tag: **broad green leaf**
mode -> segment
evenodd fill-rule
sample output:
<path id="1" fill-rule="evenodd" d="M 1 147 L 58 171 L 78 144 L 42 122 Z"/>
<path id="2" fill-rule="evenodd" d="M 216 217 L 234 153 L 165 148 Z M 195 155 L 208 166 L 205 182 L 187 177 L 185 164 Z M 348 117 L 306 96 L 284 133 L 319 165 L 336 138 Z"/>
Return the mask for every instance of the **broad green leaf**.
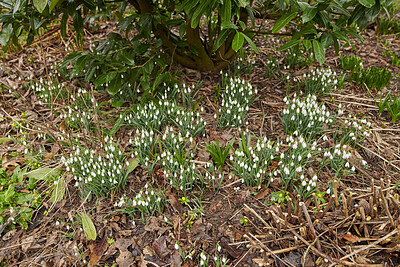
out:
<path id="1" fill-rule="evenodd" d="M 368 8 L 371 8 L 374 4 L 375 6 L 375 0 L 358 0 L 359 3 L 364 6 Z"/>
<path id="2" fill-rule="evenodd" d="M 113 79 L 114 79 L 118 72 L 114 71 L 109 72 L 105 73 L 98 77 L 96 81 L 94 81 L 95 88 L 96 87 L 106 84 L 104 83 L 107 83 Z"/>
<path id="3" fill-rule="evenodd" d="M 315 56 L 316 59 L 319 63 L 321 66 L 324 62 L 325 60 L 325 53 L 323 48 L 321 44 L 318 40 L 313 40 L 313 49 Z"/>
<path id="4" fill-rule="evenodd" d="M 8 142 L 12 140 L 11 138 L 5 137 L 1 137 L 0 140 L 0 144 Z"/>
<path id="5" fill-rule="evenodd" d="M 97 236 L 97 234 L 95 226 L 93 222 L 90 218 L 86 213 L 81 213 L 82 223 L 83 228 L 85 235 L 86 236 L 88 240 L 96 240 Z"/>
<path id="6" fill-rule="evenodd" d="M 36 9 L 41 13 L 43 12 L 47 4 L 47 0 L 33 0 L 33 3 Z"/>
<path id="7" fill-rule="evenodd" d="M 39 168 L 25 174 L 27 177 L 32 178 L 38 180 L 46 180 L 52 177 L 60 175 L 60 170 L 59 170 L 56 168 L 51 168 L 45 167 L 43 168 Z"/>
<path id="8" fill-rule="evenodd" d="M 305 23 L 311 21 L 315 16 L 316 15 L 318 10 L 317 9 L 317 8 L 313 6 L 310 6 L 306 8 L 303 12 L 302 19 L 304 24 Z"/>
<path id="9" fill-rule="evenodd" d="M 60 177 L 60 179 L 58 179 L 57 183 L 53 189 L 52 193 L 49 200 L 51 202 L 57 202 L 62 200 L 64 196 L 66 188 L 66 185 L 64 177 Z"/>
<path id="10" fill-rule="evenodd" d="M 242 34 L 240 33 L 242 32 L 236 32 L 236 33 L 232 42 L 232 49 L 236 51 L 236 52 L 241 48 L 242 48 L 244 42 L 244 38 Z"/>
<path id="11" fill-rule="evenodd" d="M 297 13 L 298 12 L 292 12 L 284 15 L 277 20 L 272 30 L 272 33 L 276 33 L 277 32 L 289 23 L 292 19 L 296 17 Z"/>
<path id="12" fill-rule="evenodd" d="M 49 12 L 51 12 L 57 4 L 58 2 L 58 0 L 51 0 L 51 3 L 49 8 Z"/>
<path id="13" fill-rule="evenodd" d="M 115 78 L 111 80 L 107 88 L 107 92 L 111 95 L 116 95 L 114 94 L 118 93 L 121 88 L 121 74 L 118 73 Z"/>
<path id="14" fill-rule="evenodd" d="M 131 173 L 139 164 L 139 160 L 138 158 L 134 158 L 134 159 L 130 161 L 128 166 L 127 169 L 128 173 Z"/>
<path id="15" fill-rule="evenodd" d="M 241 32 L 241 33 L 247 42 L 248 44 L 249 42 L 250 47 L 258 54 L 260 53 L 254 42 L 252 41 L 250 37 L 249 37 L 245 34 Z"/>
<path id="16" fill-rule="evenodd" d="M 284 50 L 290 48 L 297 45 L 298 44 L 304 40 L 293 40 L 291 41 L 290 41 L 278 48 L 280 49 L 277 50 L 281 50 L 279 51 Z"/>
<path id="17" fill-rule="evenodd" d="M 230 21 L 223 21 L 221 24 L 221 30 L 228 29 L 236 29 L 238 28 L 235 24 Z"/>
<path id="18" fill-rule="evenodd" d="M 311 48 L 311 41 L 307 39 L 304 39 L 303 42 L 303 44 L 307 51 L 308 50 Z"/>
<path id="19" fill-rule="evenodd" d="M 0 34 L 0 43 L 2 46 L 6 46 L 9 41 L 11 36 L 13 32 L 13 25 L 11 24 L 7 24 L 7 26 L 6 26 L 3 24 Z"/>

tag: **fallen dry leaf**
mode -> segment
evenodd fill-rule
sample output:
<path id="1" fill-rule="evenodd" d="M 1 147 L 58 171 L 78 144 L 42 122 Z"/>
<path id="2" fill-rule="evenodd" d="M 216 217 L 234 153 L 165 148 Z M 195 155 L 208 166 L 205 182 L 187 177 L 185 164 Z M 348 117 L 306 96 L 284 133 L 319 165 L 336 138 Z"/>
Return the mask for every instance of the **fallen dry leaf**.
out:
<path id="1" fill-rule="evenodd" d="M 107 249 L 109 246 L 107 241 L 108 241 L 110 230 L 106 229 L 103 238 L 98 242 L 92 242 L 89 247 L 90 247 L 90 265 L 96 265 L 100 260 L 104 253 Z"/>
<path id="2" fill-rule="evenodd" d="M 167 248 L 166 244 L 166 240 L 165 236 L 160 236 L 158 239 L 154 240 L 153 244 L 152 245 L 154 251 L 157 256 L 161 259 L 162 259 L 168 255 L 170 251 Z"/>
<path id="3" fill-rule="evenodd" d="M 343 238 L 348 241 L 352 243 L 356 242 L 360 242 L 361 241 L 359 237 L 357 236 L 355 236 L 349 232 L 345 233 L 347 234 L 340 234 L 339 237 Z"/>

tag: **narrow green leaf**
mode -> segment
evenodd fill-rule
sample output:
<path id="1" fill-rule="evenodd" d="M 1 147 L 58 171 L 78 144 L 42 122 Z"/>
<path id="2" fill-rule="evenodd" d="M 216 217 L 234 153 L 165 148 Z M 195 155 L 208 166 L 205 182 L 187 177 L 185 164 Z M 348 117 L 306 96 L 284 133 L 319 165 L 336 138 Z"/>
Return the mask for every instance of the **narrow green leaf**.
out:
<path id="1" fill-rule="evenodd" d="M 315 56 L 316 59 L 319 63 L 321 66 L 324 62 L 325 60 L 325 53 L 323 48 L 321 44 L 318 40 L 313 40 L 313 49 Z"/>
<path id="2" fill-rule="evenodd" d="M 36 9 L 41 13 L 43 12 L 47 4 L 47 0 L 33 0 L 33 3 Z"/>
<path id="3" fill-rule="evenodd" d="M 8 142 L 12 140 L 11 138 L 5 137 L 1 137 L 0 140 L 0 144 Z"/>
<path id="4" fill-rule="evenodd" d="M 139 160 L 138 158 L 134 158 L 134 159 L 130 161 L 128 166 L 127 168 L 127 172 L 130 173 L 139 165 Z"/>
<path id="5" fill-rule="evenodd" d="M 57 176 L 60 174 L 60 170 L 59 170 L 55 168 L 49 168 L 45 167 L 43 168 L 39 168 L 30 172 L 26 173 L 26 176 L 37 180 L 46 180 L 52 177 Z"/>
<path id="6" fill-rule="evenodd" d="M 97 234 L 95 226 L 93 222 L 90 218 L 86 213 L 81 213 L 82 223 L 83 228 L 85 235 L 86 236 L 88 240 L 96 240 L 97 236 Z"/>
<path id="7" fill-rule="evenodd" d="M 293 40 L 291 41 L 290 41 L 278 48 L 280 49 L 277 50 L 281 51 L 292 47 L 297 45 L 298 44 L 304 40 Z"/>
<path id="8" fill-rule="evenodd" d="M 223 4 L 222 6 L 221 13 L 222 21 L 230 21 L 231 19 L 231 15 L 232 5 L 231 0 L 223 0 Z"/>
<path id="9" fill-rule="evenodd" d="M 57 183 L 54 188 L 50 197 L 49 201 L 53 203 L 56 202 L 61 201 L 63 198 L 65 194 L 66 186 L 65 180 L 62 176 L 60 179 L 58 179 Z"/>
<path id="10" fill-rule="evenodd" d="M 241 33 L 246 41 L 247 41 L 248 44 L 249 42 L 250 47 L 258 54 L 260 53 L 254 42 L 252 41 L 250 37 L 249 37 L 245 34 L 241 32 Z"/>
<path id="11" fill-rule="evenodd" d="M 364 6 L 368 8 L 371 8 L 374 4 L 375 6 L 375 0 L 358 0 L 359 3 Z"/>
<path id="12" fill-rule="evenodd" d="M 240 33 L 242 32 L 236 32 L 236 33 L 232 42 L 232 49 L 236 51 L 236 52 L 241 48 L 242 48 L 244 42 L 244 38 L 242 34 Z"/>
<path id="13" fill-rule="evenodd" d="M 277 32 L 289 23 L 292 19 L 296 17 L 297 13 L 298 12 L 293 12 L 285 14 L 277 20 L 272 30 L 272 33 L 276 33 Z"/>

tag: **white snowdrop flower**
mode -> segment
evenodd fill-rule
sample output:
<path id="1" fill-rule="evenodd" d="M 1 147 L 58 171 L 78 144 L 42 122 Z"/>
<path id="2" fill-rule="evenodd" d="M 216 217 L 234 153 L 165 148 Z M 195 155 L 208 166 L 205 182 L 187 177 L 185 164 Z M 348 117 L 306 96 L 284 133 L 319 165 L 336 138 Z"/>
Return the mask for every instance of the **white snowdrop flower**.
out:
<path id="1" fill-rule="evenodd" d="M 351 170 L 354 172 L 355 170 L 355 166 L 352 166 Z"/>
<path id="2" fill-rule="evenodd" d="M 364 166 L 368 164 L 367 163 L 365 160 L 362 160 L 362 163 Z"/>

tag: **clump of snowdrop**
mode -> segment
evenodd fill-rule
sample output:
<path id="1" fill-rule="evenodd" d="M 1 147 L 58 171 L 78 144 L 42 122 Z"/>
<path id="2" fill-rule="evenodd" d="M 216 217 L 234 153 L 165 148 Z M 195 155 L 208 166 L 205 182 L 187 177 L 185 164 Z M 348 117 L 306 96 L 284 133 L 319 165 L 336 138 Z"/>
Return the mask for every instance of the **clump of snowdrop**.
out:
<path id="1" fill-rule="evenodd" d="M 184 110 L 177 110 L 176 114 L 176 118 L 174 119 L 173 120 L 175 124 L 178 128 L 181 134 L 185 136 L 189 135 L 190 136 L 194 137 L 195 136 L 199 136 L 204 135 L 204 131 L 205 129 L 206 123 L 202 117 L 201 117 L 199 112 L 188 111 Z M 200 111 L 204 111 L 202 106 Z"/>
<path id="2" fill-rule="evenodd" d="M 140 213 L 142 222 L 144 221 L 146 216 L 152 216 L 161 215 L 164 209 L 165 205 L 165 197 L 163 193 L 159 190 L 154 190 L 151 185 L 146 184 L 142 190 L 133 198 L 127 198 L 126 196 L 122 196 L 119 201 L 114 204 L 117 207 L 121 207 L 123 212 L 127 214 L 134 219 L 137 213 Z"/>
<path id="3" fill-rule="evenodd" d="M 156 159 L 161 162 L 161 166 L 165 169 L 165 177 L 172 187 L 185 193 L 189 190 L 191 190 L 198 179 L 198 175 L 195 164 L 192 160 L 193 156 L 191 145 L 193 138 L 188 135 L 184 137 L 180 132 L 176 133 L 172 127 L 167 127 L 162 137 L 162 141 L 164 149 L 160 156 Z"/>
<path id="4" fill-rule="evenodd" d="M 302 198 L 304 200 L 308 199 L 312 194 L 314 192 L 317 190 L 317 182 L 318 180 L 317 175 L 312 176 L 314 177 L 308 178 L 307 178 L 306 174 L 301 174 L 300 177 L 298 185 L 294 185 L 295 188 L 297 192 Z"/>
<path id="5" fill-rule="evenodd" d="M 218 254 L 221 254 L 222 249 L 218 242 L 215 249 L 215 253 L 213 259 L 216 266 L 217 267 L 223 267 L 227 266 L 227 265 L 229 261 L 225 255 L 221 256 Z"/>
<path id="6" fill-rule="evenodd" d="M 140 164 L 146 166 L 147 169 L 150 175 L 153 171 L 153 167 L 157 161 L 154 161 L 157 151 L 156 151 L 158 136 L 153 130 L 149 130 L 145 129 L 141 130 L 137 129 L 134 138 L 129 140 L 129 143 L 134 146 L 134 156 L 138 158 Z"/>
<path id="7" fill-rule="evenodd" d="M 161 130 L 162 126 L 169 122 L 170 118 L 176 118 L 176 106 L 175 102 L 165 99 L 161 99 L 155 102 L 151 102 L 144 105 L 139 105 L 135 106 L 130 114 L 126 115 L 124 119 L 127 124 L 132 126 L 138 129 L 157 130 Z"/>
<path id="8" fill-rule="evenodd" d="M 70 100 L 73 105 L 67 106 L 67 111 L 60 114 L 60 118 L 64 120 L 66 126 L 78 130 L 83 127 L 89 130 L 93 127 L 93 118 L 95 110 L 96 102 L 91 92 L 88 92 L 87 90 L 79 88 L 76 94 L 70 94 Z"/>
<path id="9" fill-rule="evenodd" d="M 290 135 L 301 136 L 306 137 L 310 139 L 320 134 L 323 130 L 323 125 L 326 124 L 331 125 L 333 122 L 333 115 L 329 112 L 324 104 L 318 104 L 316 95 L 310 95 L 306 96 L 305 100 L 302 100 L 295 94 L 292 100 L 289 100 L 286 96 L 283 100 L 287 106 L 283 111 L 282 118 L 282 122 L 285 132 Z"/>
<path id="10" fill-rule="evenodd" d="M 219 127 L 223 128 L 228 127 L 239 127 L 243 126 L 245 117 L 248 111 L 250 106 L 256 99 L 257 89 L 255 88 L 249 83 L 244 80 L 237 78 L 228 77 L 226 73 L 226 76 L 223 76 L 223 86 L 225 90 L 222 95 L 222 101 L 221 106 L 218 111 L 219 115 L 218 119 L 216 113 L 215 115 Z"/>
<path id="11" fill-rule="evenodd" d="M 301 136 L 297 137 L 289 136 L 286 138 L 286 142 L 289 148 L 285 152 L 281 152 L 280 157 L 279 155 L 280 160 L 278 164 L 280 169 L 276 169 L 273 173 L 273 176 L 280 176 L 283 184 L 286 190 L 292 185 L 300 179 L 306 170 L 306 165 L 312 161 L 318 153 L 317 142 L 311 142 L 307 140 Z"/>
<path id="12" fill-rule="evenodd" d="M 42 77 L 38 82 L 35 82 L 31 81 L 28 86 L 32 89 L 39 98 L 38 104 L 42 105 L 49 105 L 53 103 L 56 99 L 59 99 L 67 96 L 67 92 L 70 90 L 66 88 L 66 83 L 60 83 L 56 77 L 53 77 L 56 75 L 50 74 L 50 80 L 45 80 L 44 81 Z"/>
<path id="13" fill-rule="evenodd" d="M 246 186 L 260 186 L 266 178 L 271 178 L 267 173 L 268 168 L 271 162 L 280 149 L 280 145 L 279 142 L 275 143 L 269 140 L 265 137 L 261 138 L 255 138 L 255 146 L 251 145 L 252 134 L 248 133 L 246 134 L 242 134 L 242 138 L 239 144 L 239 148 L 235 151 L 235 155 L 230 157 L 230 159 L 233 163 L 233 171 L 238 177 L 242 179 L 242 183 Z M 270 180 L 268 180 L 269 185 Z"/>
<path id="14" fill-rule="evenodd" d="M 86 197 L 91 192 L 98 197 L 106 195 L 113 191 L 114 192 L 119 190 L 125 187 L 128 171 L 127 167 L 128 163 L 122 151 L 118 148 L 118 144 L 114 143 L 112 138 L 105 137 L 104 142 L 104 146 L 100 145 L 105 151 L 100 152 L 90 149 L 86 149 L 84 150 L 78 147 L 75 150 L 68 159 L 62 158 L 67 171 L 70 171 L 74 174 L 75 186 L 81 189 L 81 196 Z"/>
<path id="15" fill-rule="evenodd" d="M 199 267 L 206 267 L 208 266 L 209 256 L 206 256 L 206 254 L 204 252 L 203 250 L 199 256 Z"/>
<path id="16" fill-rule="evenodd" d="M 337 78 L 336 72 L 334 72 L 329 68 L 323 69 L 325 68 L 319 68 L 321 69 L 311 70 L 311 73 L 305 74 L 303 75 L 304 81 L 304 93 L 307 95 L 325 95 L 331 91 L 337 88 L 338 79 Z"/>
<path id="17" fill-rule="evenodd" d="M 266 62 L 264 69 L 265 69 L 265 78 L 270 78 L 275 74 L 276 70 L 279 66 L 278 64 L 279 64 L 277 60 L 275 59 L 268 59 Z"/>
<path id="18" fill-rule="evenodd" d="M 355 168 L 349 161 L 351 154 L 350 147 L 345 144 L 343 145 L 339 143 L 324 152 L 322 161 L 320 164 L 320 169 L 329 164 L 332 171 L 335 175 L 334 179 L 340 180 L 340 178 L 344 176 L 349 176 L 355 173 Z"/>
<path id="19" fill-rule="evenodd" d="M 355 116 L 349 114 L 347 118 L 345 118 L 343 122 L 339 128 L 335 132 L 333 137 L 335 141 L 336 141 L 342 145 L 346 144 L 355 147 L 360 143 L 364 141 L 368 137 L 370 136 L 371 132 L 371 123 L 365 119 L 359 119 Z"/>
<path id="20" fill-rule="evenodd" d="M 215 167 L 213 163 L 209 162 L 207 163 L 206 163 L 204 167 L 206 170 L 204 174 L 199 173 L 199 180 L 202 186 L 203 185 L 211 185 L 213 190 L 219 190 L 221 187 L 222 183 L 225 179 L 225 173 L 223 172 L 219 172 L 219 168 Z"/>

